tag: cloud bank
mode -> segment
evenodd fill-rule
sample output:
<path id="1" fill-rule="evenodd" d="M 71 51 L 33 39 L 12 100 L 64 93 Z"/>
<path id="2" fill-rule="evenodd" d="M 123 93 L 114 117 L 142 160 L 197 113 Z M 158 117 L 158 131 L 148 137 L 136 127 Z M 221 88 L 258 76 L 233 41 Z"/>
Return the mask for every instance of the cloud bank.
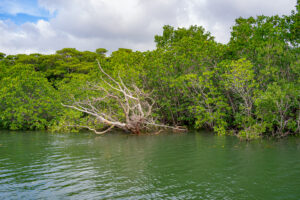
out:
<path id="1" fill-rule="evenodd" d="M 245 17 L 260 15 L 289 14 L 296 4 L 296 0 L 250 0 L 188 0 L 184 1 L 180 0 L 96 0 L 39 0 L 38 3 L 39 10 L 44 9 L 53 16 L 49 20 L 41 19 L 36 22 L 28 22 L 18 25 L 12 19 L 0 20 L 0 51 L 7 54 L 24 53 L 52 53 L 60 49 L 67 47 L 72 47 L 81 50 L 88 50 L 93 51 L 97 48 L 105 48 L 112 52 L 120 47 L 143 51 L 155 48 L 154 39 L 154 35 L 162 33 L 162 27 L 167 24 L 177 27 L 188 27 L 191 25 L 201 25 L 215 36 L 217 41 L 225 43 L 229 40 L 230 32 L 230 28 L 234 23 L 234 19 L 240 16 Z M 5 8 L 13 13 L 30 11 L 30 13 L 41 14 L 37 9 L 33 8 L 29 9 L 19 4 L 11 4 Z M 0 12 L 3 12 L 3 7 L 0 3 Z"/>

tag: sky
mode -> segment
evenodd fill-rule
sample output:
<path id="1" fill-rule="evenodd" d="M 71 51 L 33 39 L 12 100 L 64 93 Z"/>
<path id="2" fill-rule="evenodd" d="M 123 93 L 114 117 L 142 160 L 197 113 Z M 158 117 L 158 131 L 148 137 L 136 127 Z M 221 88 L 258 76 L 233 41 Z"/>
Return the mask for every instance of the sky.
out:
<path id="1" fill-rule="evenodd" d="M 128 48 L 141 51 L 151 50 L 155 48 L 154 35 L 161 34 L 163 25 L 171 25 L 175 27 L 188 27 L 192 25 L 197 25 L 202 26 L 214 36 L 218 42 L 227 43 L 230 37 L 230 29 L 234 24 L 234 20 L 239 17 L 247 17 L 261 15 L 289 15 L 291 10 L 295 9 L 297 0 L 0 0 L 0 52 L 7 54 L 27 53 L 42 53 L 47 54 L 52 53 L 63 48 L 75 48 L 82 51 L 88 50 L 93 51 L 98 48 L 106 48 L 111 52 L 121 48 Z"/>

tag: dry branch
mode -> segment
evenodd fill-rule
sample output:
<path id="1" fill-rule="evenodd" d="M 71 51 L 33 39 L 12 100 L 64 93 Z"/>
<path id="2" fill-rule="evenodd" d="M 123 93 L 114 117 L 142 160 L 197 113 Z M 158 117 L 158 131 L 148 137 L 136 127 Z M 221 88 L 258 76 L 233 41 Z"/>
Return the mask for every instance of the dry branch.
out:
<path id="1" fill-rule="evenodd" d="M 96 128 L 86 125 L 83 126 L 79 125 L 71 125 L 77 127 L 86 128 L 98 134 L 106 133 L 115 127 L 135 134 L 139 134 L 142 132 L 148 132 L 155 129 L 170 129 L 178 131 L 185 131 L 186 128 L 169 126 L 161 124 L 157 124 L 152 116 L 153 108 L 155 102 L 153 98 L 151 98 L 149 93 L 146 93 L 135 85 L 133 85 L 129 88 L 125 84 L 120 76 L 118 76 L 119 81 L 116 80 L 104 71 L 97 59 L 97 61 L 100 71 L 105 75 L 106 79 L 102 78 L 103 84 L 89 84 L 89 90 L 99 91 L 99 96 L 86 99 L 87 100 L 79 101 L 74 99 L 71 105 L 62 104 L 64 106 L 85 113 L 95 118 L 97 122 L 108 127 L 106 130 L 100 132 L 96 130 Z M 122 116 L 117 117 L 118 116 L 117 111 L 113 108 L 112 102 L 115 102 L 122 111 Z M 107 107 L 100 104 L 103 103 L 107 105 Z"/>

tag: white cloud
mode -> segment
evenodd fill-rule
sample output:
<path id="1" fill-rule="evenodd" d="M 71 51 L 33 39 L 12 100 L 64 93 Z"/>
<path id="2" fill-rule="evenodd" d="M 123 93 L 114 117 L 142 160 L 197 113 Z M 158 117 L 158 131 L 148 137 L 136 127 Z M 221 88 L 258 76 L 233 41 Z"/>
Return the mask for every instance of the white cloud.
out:
<path id="1" fill-rule="evenodd" d="M 40 19 L 37 23 L 26 23 L 19 26 L 7 21 L 0 21 L 0 51 L 8 54 L 37 52 L 46 53 L 50 53 L 65 47 L 74 47 L 80 50 L 90 50 L 94 51 L 96 48 L 103 47 L 113 51 L 120 47 L 127 48 L 131 48 L 135 50 L 145 50 L 154 48 L 154 34 L 161 34 L 163 25 L 169 24 L 176 27 L 179 26 L 202 25 L 214 35 L 219 42 L 227 42 L 229 38 L 230 28 L 234 23 L 234 19 L 240 16 L 248 17 L 263 14 L 267 15 L 280 14 L 289 14 L 296 4 L 296 0 L 254 0 L 250 1 L 242 0 L 189 0 L 185 1 L 179 0 L 112 0 L 39 0 L 39 5 L 52 13 L 56 13 L 55 17 L 48 22 Z"/>

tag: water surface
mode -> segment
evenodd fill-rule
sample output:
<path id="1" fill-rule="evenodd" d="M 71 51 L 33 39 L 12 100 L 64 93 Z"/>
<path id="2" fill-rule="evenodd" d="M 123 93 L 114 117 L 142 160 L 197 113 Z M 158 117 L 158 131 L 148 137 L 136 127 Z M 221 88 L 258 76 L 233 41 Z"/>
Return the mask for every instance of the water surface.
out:
<path id="1" fill-rule="evenodd" d="M 54 134 L 42 132 L 2 132 L 0 134 L 0 199 L 248 199 L 285 199 L 289 200 L 300 199 L 300 138 L 287 138 L 279 141 L 269 140 L 260 140 L 249 143 L 240 141 L 234 137 L 222 137 L 204 133 L 171 134 L 136 136 L 117 133 L 100 136 L 88 133 L 70 134 Z"/>

